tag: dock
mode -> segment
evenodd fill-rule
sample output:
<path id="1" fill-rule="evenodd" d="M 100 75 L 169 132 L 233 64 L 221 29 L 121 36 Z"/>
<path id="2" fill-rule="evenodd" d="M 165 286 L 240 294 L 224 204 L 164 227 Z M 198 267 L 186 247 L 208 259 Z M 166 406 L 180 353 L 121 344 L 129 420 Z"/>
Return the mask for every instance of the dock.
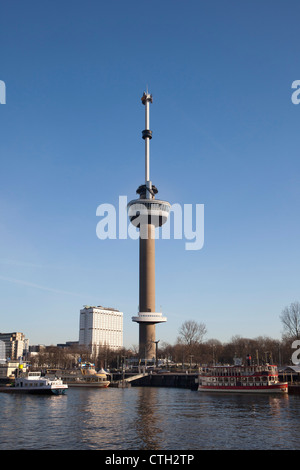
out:
<path id="1" fill-rule="evenodd" d="M 289 383 L 288 386 L 288 393 L 291 394 L 300 394 L 300 385 L 298 384 L 293 384 Z"/>
<path id="2" fill-rule="evenodd" d="M 143 378 L 149 375 L 149 373 L 142 373 L 138 374 L 129 376 L 125 376 L 116 380 L 112 380 L 110 384 L 111 387 L 123 388 L 127 388 L 131 386 L 131 383 L 135 381 Z"/>
<path id="3" fill-rule="evenodd" d="M 180 373 L 168 372 L 169 371 L 156 373 L 151 371 L 146 373 L 134 374 L 126 373 L 123 378 L 122 374 L 113 374 L 112 380 L 110 386 L 115 387 L 124 387 L 124 388 L 132 386 L 166 387 L 183 388 L 194 390 L 197 388 L 196 380 L 198 376 L 198 373 L 188 373 L 184 372 Z"/>

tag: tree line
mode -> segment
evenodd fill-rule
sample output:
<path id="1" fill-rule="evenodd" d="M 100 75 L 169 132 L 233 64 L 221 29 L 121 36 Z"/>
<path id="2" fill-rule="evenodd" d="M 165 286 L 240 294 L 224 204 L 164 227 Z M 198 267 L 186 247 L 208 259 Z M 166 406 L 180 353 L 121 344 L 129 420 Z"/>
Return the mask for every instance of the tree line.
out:
<path id="1" fill-rule="evenodd" d="M 300 302 L 294 302 L 283 310 L 280 316 L 283 327 L 282 340 L 273 339 L 267 336 L 261 336 L 254 338 L 248 338 L 237 335 L 232 337 L 229 342 L 222 342 L 217 339 L 203 339 L 207 333 L 205 324 L 190 320 L 184 322 L 179 329 L 175 344 L 170 344 L 160 341 L 158 349 L 158 359 L 163 360 L 167 367 L 173 366 L 179 369 L 196 368 L 201 365 L 232 364 L 235 357 L 245 360 L 249 354 L 253 362 L 261 364 L 268 362 L 280 365 L 290 365 L 293 352 L 292 345 L 293 341 L 300 340 Z M 96 354 L 91 355 L 88 348 L 76 345 L 66 348 L 51 346 L 47 347 L 36 355 L 30 358 L 31 366 L 39 368 L 44 367 L 69 369 L 78 367 L 79 362 L 93 362 L 96 368 L 119 369 L 138 358 L 137 347 L 127 348 L 122 348 L 116 351 L 111 349 L 107 346 L 101 346 Z"/>

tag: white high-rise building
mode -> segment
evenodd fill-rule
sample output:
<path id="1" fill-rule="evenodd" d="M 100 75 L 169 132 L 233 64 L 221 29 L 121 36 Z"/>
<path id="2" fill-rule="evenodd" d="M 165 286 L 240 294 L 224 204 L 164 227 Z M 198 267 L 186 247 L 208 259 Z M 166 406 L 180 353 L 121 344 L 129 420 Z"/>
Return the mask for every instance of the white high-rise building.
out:
<path id="1" fill-rule="evenodd" d="M 115 350 L 123 347 L 123 313 L 115 309 L 99 306 L 85 306 L 80 311 L 79 345 L 83 345 L 90 349 L 91 353 L 97 354 L 100 346 L 106 346 Z"/>

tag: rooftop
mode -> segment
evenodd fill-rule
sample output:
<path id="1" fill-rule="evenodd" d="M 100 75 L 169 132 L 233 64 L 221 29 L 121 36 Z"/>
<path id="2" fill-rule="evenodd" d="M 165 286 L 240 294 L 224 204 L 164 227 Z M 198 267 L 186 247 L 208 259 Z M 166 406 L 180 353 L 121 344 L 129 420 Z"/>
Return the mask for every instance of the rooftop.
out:
<path id="1" fill-rule="evenodd" d="M 83 305 L 84 309 L 96 308 L 100 308 L 100 309 L 112 311 L 118 312 L 120 311 L 114 308 L 109 307 L 105 307 L 98 305 L 100 306 L 94 306 L 84 305 L 84 307 Z"/>

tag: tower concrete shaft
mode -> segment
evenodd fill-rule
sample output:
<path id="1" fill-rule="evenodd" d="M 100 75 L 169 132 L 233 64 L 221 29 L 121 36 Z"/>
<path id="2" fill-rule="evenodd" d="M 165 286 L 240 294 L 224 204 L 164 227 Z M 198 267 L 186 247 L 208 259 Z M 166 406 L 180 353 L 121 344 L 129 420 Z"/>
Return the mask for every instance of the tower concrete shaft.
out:
<path id="1" fill-rule="evenodd" d="M 150 224 L 146 224 L 140 228 L 139 251 L 139 310 L 142 312 L 155 312 L 155 226 Z M 139 322 L 139 351 L 140 357 L 144 357 L 147 359 L 152 359 L 155 355 L 155 323 L 145 322 Z M 146 232 L 147 238 L 142 238 L 143 232 L 144 230 Z"/>
<path id="2" fill-rule="evenodd" d="M 148 359 L 154 359 L 156 351 L 155 330 L 155 324 L 165 322 L 166 318 L 162 314 L 155 311 L 155 228 L 160 226 L 165 223 L 168 217 L 170 209 L 170 205 L 168 202 L 154 199 L 158 191 L 152 183 L 150 179 L 150 156 L 149 143 L 152 138 L 152 132 L 149 128 L 149 104 L 152 103 L 152 95 L 144 93 L 142 98 L 142 102 L 145 106 L 145 130 L 142 131 L 142 136 L 145 141 L 145 183 L 138 188 L 139 199 L 131 201 L 128 205 L 128 213 L 131 223 L 140 229 L 139 244 L 139 311 L 138 316 L 132 317 L 132 320 L 139 323 L 139 354 L 140 358 Z"/>

